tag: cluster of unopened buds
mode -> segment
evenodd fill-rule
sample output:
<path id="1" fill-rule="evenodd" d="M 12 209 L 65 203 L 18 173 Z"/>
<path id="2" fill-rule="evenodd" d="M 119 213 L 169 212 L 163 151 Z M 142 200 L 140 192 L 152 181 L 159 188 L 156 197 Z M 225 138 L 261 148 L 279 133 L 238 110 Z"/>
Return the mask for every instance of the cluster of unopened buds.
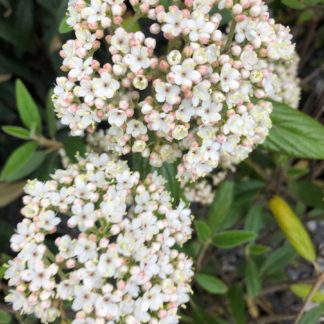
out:
<path id="1" fill-rule="evenodd" d="M 165 179 L 155 174 L 150 174 L 145 180 L 141 181 L 138 173 L 132 173 L 125 162 L 114 160 L 105 154 L 99 155 L 92 153 L 77 163 L 69 165 L 66 170 L 57 170 L 50 181 L 44 183 L 36 180 L 30 181 L 25 188 L 24 207 L 22 211 L 24 218 L 11 239 L 11 248 L 19 254 L 10 263 L 5 275 L 11 288 L 6 300 L 12 303 L 14 311 L 20 311 L 25 314 L 34 314 L 44 323 L 52 322 L 59 318 L 63 321 L 74 313 L 73 324 L 110 323 L 178 323 L 178 307 L 188 302 L 191 291 L 190 281 L 193 274 L 192 261 L 176 249 L 176 245 L 180 246 L 191 237 L 191 213 L 181 201 L 177 207 L 173 209 L 170 195 L 164 188 Z M 54 246 L 48 245 L 48 237 L 56 237 Z"/>
<path id="2" fill-rule="evenodd" d="M 106 133 L 107 147 L 116 154 L 125 155 L 131 152 L 140 153 L 156 168 L 167 162 L 180 161 L 178 176 L 194 180 L 207 174 L 219 166 L 227 168 L 245 159 L 255 146 L 264 140 L 272 123 L 269 117 L 273 106 L 263 99 L 270 97 L 282 97 L 280 89 L 271 84 L 280 71 L 272 66 L 288 62 L 295 57 L 289 29 L 277 24 L 270 18 L 267 6 L 260 0 L 241 0 L 235 3 L 231 0 L 188 0 L 164 7 L 159 1 L 131 0 L 132 10 L 124 1 L 100 0 L 70 0 L 67 23 L 74 28 L 76 39 L 70 40 L 64 45 L 61 54 L 64 59 L 62 69 L 68 76 L 58 78 L 54 99 L 56 111 L 63 124 L 69 125 L 73 134 L 83 134 L 85 130 L 94 131 L 98 123 L 107 120 L 110 126 Z M 149 21 L 149 37 L 140 31 L 131 32 L 139 18 Z M 233 17 L 225 33 L 221 15 L 217 11 L 227 9 Z M 94 54 L 104 43 L 107 49 L 104 53 L 107 63 L 101 64 Z M 166 46 L 156 46 L 156 39 L 162 39 Z"/>

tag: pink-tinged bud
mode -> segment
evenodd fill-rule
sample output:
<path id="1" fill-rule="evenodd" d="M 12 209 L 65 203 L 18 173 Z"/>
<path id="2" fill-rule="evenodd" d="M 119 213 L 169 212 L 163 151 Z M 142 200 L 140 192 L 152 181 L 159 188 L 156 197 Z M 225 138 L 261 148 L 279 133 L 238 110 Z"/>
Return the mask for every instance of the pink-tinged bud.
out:
<path id="1" fill-rule="evenodd" d="M 250 5 L 250 1 L 248 0 L 241 0 L 240 4 L 241 4 L 244 9 L 248 8 Z"/>
<path id="2" fill-rule="evenodd" d="M 185 3 L 186 7 L 192 7 L 193 5 L 193 0 L 185 0 Z"/>
<path id="3" fill-rule="evenodd" d="M 265 92 L 263 90 L 259 89 L 256 91 L 254 92 L 256 93 L 254 93 L 257 98 L 260 99 L 265 97 Z"/>
<path id="4" fill-rule="evenodd" d="M 119 25 L 121 25 L 123 21 L 123 18 L 120 16 L 115 16 L 113 19 L 114 24 Z"/>
<path id="5" fill-rule="evenodd" d="M 200 36 L 199 39 L 199 43 L 204 45 L 208 44 L 210 37 L 204 36 Z"/>
<path id="6" fill-rule="evenodd" d="M 134 110 L 132 109 L 127 109 L 126 112 L 127 117 L 131 118 L 131 116 L 132 118 L 134 114 Z"/>
<path id="7" fill-rule="evenodd" d="M 69 269 L 73 269 L 75 267 L 76 263 L 77 262 L 73 259 L 70 259 L 66 261 L 66 267 Z"/>
<path id="8" fill-rule="evenodd" d="M 169 83 L 174 83 L 174 74 L 171 72 L 167 74 L 166 78 Z"/>
<path id="9" fill-rule="evenodd" d="M 153 58 L 151 59 L 151 63 L 150 67 L 153 69 L 157 68 L 157 67 L 159 63 L 157 58 Z"/>
<path id="10" fill-rule="evenodd" d="M 147 13 L 149 9 L 149 5 L 145 3 L 142 3 L 140 6 L 140 11 L 143 13 Z"/>
<path id="11" fill-rule="evenodd" d="M 233 66 L 235 69 L 241 69 L 242 67 L 242 63 L 239 61 L 234 61 Z"/>
<path id="12" fill-rule="evenodd" d="M 37 301 L 37 297 L 34 293 L 32 294 L 28 297 L 27 301 L 29 305 L 35 305 Z"/>
<path id="13" fill-rule="evenodd" d="M 236 112 L 232 109 L 231 109 L 227 111 L 227 116 L 230 117 L 236 115 Z"/>
<path id="14" fill-rule="evenodd" d="M 191 30 L 188 28 L 183 28 L 182 30 L 182 34 L 185 36 L 189 34 Z"/>
<path id="15" fill-rule="evenodd" d="M 171 111 L 172 109 L 172 105 L 166 103 L 164 104 L 163 104 L 162 108 L 163 112 L 167 113 Z"/>
<path id="16" fill-rule="evenodd" d="M 184 91 L 184 98 L 189 99 L 191 99 L 193 95 L 192 92 L 193 91 L 187 90 L 189 91 Z"/>
<path id="17" fill-rule="evenodd" d="M 213 73 L 210 77 L 210 81 L 214 84 L 218 83 L 220 79 L 220 77 L 218 73 Z"/>
<path id="18" fill-rule="evenodd" d="M 250 76 L 250 72 L 248 70 L 242 69 L 240 72 L 243 79 L 248 79 Z"/>
<path id="19" fill-rule="evenodd" d="M 233 46 L 231 50 L 233 55 L 238 56 L 240 55 L 242 50 L 240 46 L 236 45 L 234 46 Z"/>
<path id="20" fill-rule="evenodd" d="M 183 50 L 183 54 L 187 57 L 191 57 L 193 53 L 193 49 L 189 46 L 186 46 Z"/>
<path id="21" fill-rule="evenodd" d="M 137 0 L 130 0 L 130 4 L 133 6 L 134 6 L 138 5 L 139 1 Z"/>
<path id="22" fill-rule="evenodd" d="M 126 88 L 129 88 L 131 86 L 131 82 L 128 78 L 124 78 L 122 81 L 122 86 Z"/>
<path id="23" fill-rule="evenodd" d="M 255 17 L 260 15 L 261 11 L 261 6 L 257 5 L 256 5 L 252 7 L 249 12 L 250 12 L 251 15 Z"/>
<path id="24" fill-rule="evenodd" d="M 40 243 L 44 241 L 45 237 L 45 235 L 41 233 L 37 233 L 35 236 L 35 241 L 38 243 Z"/>
<path id="25" fill-rule="evenodd" d="M 102 17 L 101 20 L 101 24 L 103 28 L 107 28 L 111 26 L 111 19 L 108 17 Z"/>
<path id="26" fill-rule="evenodd" d="M 217 42 L 221 41 L 222 37 L 222 32 L 219 30 L 217 30 L 213 32 L 212 35 L 212 40 L 216 42 Z"/>
<path id="27" fill-rule="evenodd" d="M 225 65 L 224 64 L 229 62 L 230 61 L 230 57 L 228 55 L 224 54 L 220 56 L 219 61 L 221 65 Z"/>
<path id="28" fill-rule="evenodd" d="M 168 65 L 167 61 L 163 60 L 161 61 L 160 62 L 160 69 L 164 72 L 166 72 L 169 68 L 169 63 Z"/>
<path id="29" fill-rule="evenodd" d="M 184 18 L 190 18 L 191 14 L 189 10 L 188 9 L 184 9 L 183 11 L 182 9 L 183 17 Z"/>
<path id="30" fill-rule="evenodd" d="M 64 257 L 62 255 L 58 254 L 59 255 L 56 255 L 55 259 L 57 263 L 62 263 L 64 261 Z"/>
<path id="31" fill-rule="evenodd" d="M 124 110 L 128 109 L 129 107 L 129 102 L 126 100 L 121 100 L 119 103 L 119 108 L 120 108 Z"/>
<path id="32" fill-rule="evenodd" d="M 246 19 L 246 16 L 242 14 L 235 16 L 235 21 L 237 22 L 241 22 Z"/>
<path id="33" fill-rule="evenodd" d="M 238 15 L 242 13 L 243 8 L 242 7 L 240 4 L 235 4 L 232 9 L 232 11 L 234 15 Z"/>
<path id="34" fill-rule="evenodd" d="M 198 72 L 203 76 L 205 76 L 209 73 L 208 66 L 204 65 L 200 65 L 198 68 Z M 196 83 L 197 83 L 202 80 L 201 79 L 201 78 L 198 79 L 193 81 Z"/>
<path id="35" fill-rule="evenodd" d="M 161 30 L 161 28 L 159 24 L 157 23 L 155 23 L 151 25 L 150 28 L 150 32 L 153 34 L 158 34 Z"/>
<path id="36" fill-rule="evenodd" d="M 92 69 L 96 70 L 99 69 L 100 65 L 100 64 L 97 60 L 93 60 L 91 63 L 91 65 Z"/>
<path id="37" fill-rule="evenodd" d="M 144 42 L 145 45 L 150 48 L 153 49 L 156 47 L 156 40 L 152 38 L 146 38 Z"/>

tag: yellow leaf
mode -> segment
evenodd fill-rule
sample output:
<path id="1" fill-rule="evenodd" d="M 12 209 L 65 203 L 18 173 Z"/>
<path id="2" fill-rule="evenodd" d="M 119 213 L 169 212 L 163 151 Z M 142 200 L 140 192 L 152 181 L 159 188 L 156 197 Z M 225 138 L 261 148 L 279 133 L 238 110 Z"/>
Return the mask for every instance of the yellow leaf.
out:
<path id="1" fill-rule="evenodd" d="M 313 286 L 310 284 L 294 284 L 290 286 L 291 291 L 296 295 L 301 298 L 304 299 L 307 297 L 312 289 Z M 313 302 L 324 302 L 324 292 L 320 291 L 317 291 L 314 295 L 311 300 Z"/>
<path id="2" fill-rule="evenodd" d="M 316 260 L 316 255 L 315 248 L 309 235 L 302 223 L 296 214 L 292 210 L 286 202 L 282 198 L 278 196 L 274 196 L 269 202 L 269 206 L 279 226 L 286 237 L 291 244 L 299 254 L 301 256 L 305 259 L 312 262 Z"/>
<path id="3" fill-rule="evenodd" d="M 1 182 L 0 185 L 0 206 L 1 208 L 6 206 L 21 196 L 23 192 L 23 189 L 26 183 L 25 181 L 22 181 L 18 182 L 11 182 L 13 183 L 7 182 Z"/>

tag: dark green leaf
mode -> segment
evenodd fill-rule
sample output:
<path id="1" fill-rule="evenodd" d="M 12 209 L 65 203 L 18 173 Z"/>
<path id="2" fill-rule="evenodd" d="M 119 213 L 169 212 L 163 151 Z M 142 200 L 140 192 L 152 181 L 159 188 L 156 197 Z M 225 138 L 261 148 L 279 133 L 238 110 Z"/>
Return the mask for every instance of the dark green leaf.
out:
<path id="1" fill-rule="evenodd" d="M 249 247 L 250 254 L 251 253 L 253 255 L 260 255 L 265 253 L 269 251 L 269 248 L 266 246 L 258 244 L 254 244 Z"/>
<path id="2" fill-rule="evenodd" d="M 160 0 L 160 4 L 164 6 L 166 10 L 167 8 L 168 10 L 168 8 L 170 5 L 170 0 Z"/>
<path id="3" fill-rule="evenodd" d="M 17 180 L 17 179 L 16 175 L 19 174 L 24 167 L 30 160 L 33 156 L 34 152 L 35 152 L 38 145 L 34 142 L 28 142 L 21 146 L 13 152 L 7 161 L 2 171 L 1 176 L 1 180 L 8 181 L 12 181 Z"/>
<path id="4" fill-rule="evenodd" d="M 198 284 L 207 291 L 213 294 L 225 294 L 227 291 L 227 286 L 219 279 L 211 275 L 203 274 L 197 274 L 195 278 Z"/>
<path id="5" fill-rule="evenodd" d="M 151 167 L 149 163 L 148 159 L 141 157 L 143 156 L 139 153 L 135 153 L 131 155 L 131 159 L 132 169 L 133 171 L 137 171 L 140 173 L 141 177 L 141 179 L 145 179 L 147 175 L 151 172 Z"/>
<path id="6" fill-rule="evenodd" d="M 304 8 L 304 4 L 302 3 L 300 2 L 302 1 L 296 0 L 282 0 L 282 3 L 285 5 L 290 8 L 297 9 L 297 10 L 302 9 Z"/>
<path id="7" fill-rule="evenodd" d="M 77 154 L 81 155 L 79 156 L 84 156 L 86 151 L 86 147 L 84 142 L 82 138 L 80 137 L 76 137 L 72 136 L 74 137 L 68 137 L 63 140 L 63 143 L 65 151 L 70 161 L 74 162 L 78 161 L 76 159 Z"/>
<path id="8" fill-rule="evenodd" d="M 30 159 L 26 162 L 21 170 L 15 174 L 14 178 L 10 181 L 18 180 L 23 178 L 29 175 L 40 167 L 44 161 L 46 157 L 46 156 L 45 152 L 41 151 L 37 151 L 35 152 L 34 152 Z"/>
<path id="9" fill-rule="evenodd" d="M 56 125 L 57 121 L 54 109 L 54 107 L 52 99 L 53 90 L 50 90 L 47 97 L 46 108 L 46 112 L 48 131 L 51 138 L 55 138 L 56 133 L 57 129 Z"/>
<path id="10" fill-rule="evenodd" d="M 324 209 L 323 192 L 323 188 L 321 188 L 316 185 L 310 181 L 305 180 L 307 181 L 299 181 L 293 182 L 290 184 L 290 188 L 297 197 L 300 200 L 308 206 L 316 208 Z"/>
<path id="11" fill-rule="evenodd" d="M 263 147 L 271 151 L 282 153 L 286 154 L 291 157 L 315 159 L 324 159 L 324 126 L 314 119 L 306 114 L 303 113 L 284 104 L 271 101 L 273 102 L 274 110 L 271 116 L 273 124 L 268 137 L 263 145 Z"/>
<path id="12" fill-rule="evenodd" d="M 247 293 L 250 298 L 252 298 L 256 297 L 259 293 L 261 289 L 261 282 L 258 268 L 254 261 L 252 260 L 248 260 L 245 267 L 245 278 L 247 290 Z"/>
<path id="13" fill-rule="evenodd" d="M 249 211 L 246 218 L 245 223 L 245 227 L 244 225 L 245 230 L 252 231 L 256 233 L 258 233 L 263 224 L 263 219 L 264 207 L 262 204 L 258 204 L 258 205 L 252 207 Z"/>
<path id="14" fill-rule="evenodd" d="M 64 34 L 69 32 L 73 30 L 73 28 L 69 25 L 67 23 L 67 17 L 64 17 L 59 27 L 59 33 Z"/>
<path id="15" fill-rule="evenodd" d="M 212 242 L 216 247 L 221 248 L 232 248 L 254 240 L 256 237 L 256 233 L 251 231 L 237 230 L 233 230 L 231 231 L 227 231 L 219 233 L 218 233 L 213 237 Z"/>
<path id="16" fill-rule="evenodd" d="M 206 222 L 197 220 L 196 222 L 195 220 L 195 227 L 198 238 L 200 242 L 205 243 L 207 242 L 211 235 L 211 231 Z"/>
<path id="17" fill-rule="evenodd" d="M 320 321 L 321 317 L 324 313 L 324 304 L 321 304 L 311 309 L 304 314 L 299 323 L 300 324 L 318 324 L 322 323 Z"/>
<path id="18" fill-rule="evenodd" d="M 244 294 L 241 288 L 238 284 L 236 284 L 229 289 L 228 293 L 229 305 L 231 313 L 232 314 L 235 321 L 235 324 L 242 324 L 246 323 L 245 318 L 245 307 Z"/>
<path id="19" fill-rule="evenodd" d="M 222 224 L 228 213 L 230 209 L 233 199 L 234 183 L 231 181 L 226 181 L 221 184 L 220 188 L 216 192 L 214 200 L 209 210 L 208 215 L 208 223 L 210 227 L 212 232 L 213 232 Z"/>
<path id="20" fill-rule="evenodd" d="M 16 93 L 17 105 L 20 117 L 23 123 L 27 128 L 31 130 L 36 130 L 39 134 L 41 131 L 41 120 L 37 105 L 36 104 L 28 91 L 24 85 L 20 80 L 17 80 L 16 85 Z"/>
<path id="21" fill-rule="evenodd" d="M 282 269 L 288 264 L 296 257 L 296 253 L 295 250 L 289 245 L 287 244 L 282 247 L 276 250 L 266 258 L 265 262 L 262 265 L 260 271 L 261 275 L 267 275 L 271 274 L 275 272 L 279 269 Z"/>
<path id="22" fill-rule="evenodd" d="M 2 127 L 3 131 L 8 134 L 14 137 L 22 139 L 26 139 L 25 140 L 30 138 L 30 131 L 21 127 L 11 126 L 6 126 Z"/>
<path id="23" fill-rule="evenodd" d="M 170 164 L 172 163 L 164 163 L 162 167 L 158 169 L 157 168 L 158 173 L 164 177 L 167 181 L 166 186 L 166 188 L 170 193 L 174 200 L 174 201 L 176 205 L 179 201 L 181 197 L 181 193 L 180 184 L 177 178 L 177 167 L 176 163 Z"/>

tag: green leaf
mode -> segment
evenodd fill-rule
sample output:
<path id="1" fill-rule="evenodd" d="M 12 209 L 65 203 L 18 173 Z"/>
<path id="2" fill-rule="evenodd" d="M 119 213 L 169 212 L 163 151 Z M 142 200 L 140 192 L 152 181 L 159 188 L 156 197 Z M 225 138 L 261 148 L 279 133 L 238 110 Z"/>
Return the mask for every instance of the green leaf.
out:
<path id="1" fill-rule="evenodd" d="M 34 152 L 35 152 L 38 145 L 34 142 L 28 142 L 21 146 L 13 152 L 7 161 L 2 171 L 1 176 L 1 180 L 6 181 L 12 181 L 17 180 L 17 176 L 16 175 L 20 172 L 33 156 Z"/>
<path id="2" fill-rule="evenodd" d="M 250 246 L 249 245 L 249 250 L 250 254 L 255 255 L 260 255 L 265 253 L 269 251 L 269 248 L 266 246 L 258 244 L 254 244 Z"/>
<path id="3" fill-rule="evenodd" d="M 158 173 L 164 177 L 167 181 L 166 186 L 166 188 L 170 193 L 174 200 L 175 205 L 176 203 L 177 205 L 181 197 L 181 191 L 180 184 L 177 178 L 177 167 L 176 163 L 164 163 L 162 167 L 158 169 L 157 168 Z"/>
<path id="4" fill-rule="evenodd" d="M 71 162 L 75 162 L 77 161 L 76 157 L 78 153 L 80 156 L 84 156 L 86 151 L 86 147 L 84 142 L 82 138 L 80 137 L 74 136 L 72 137 L 68 137 L 63 140 L 63 143 L 65 151 L 67 155 Z"/>
<path id="5" fill-rule="evenodd" d="M 236 247 L 253 240 L 256 238 L 256 233 L 251 231 L 237 230 L 233 230 L 231 231 L 227 231 L 219 233 L 218 233 L 213 237 L 212 242 L 216 247 L 221 248 L 231 248 Z"/>
<path id="6" fill-rule="evenodd" d="M 23 83 L 19 80 L 17 80 L 16 85 L 16 97 L 19 114 L 21 119 L 23 123 L 28 129 L 33 130 L 39 133 L 41 132 L 41 120 L 38 108 L 32 97 Z"/>
<path id="7" fill-rule="evenodd" d="M 270 101 L 273 103 L 274 109 L 271 117 L 273 125 L 267 138 L 263 145 L 264 148 L 268 150 L 285 154 L 291 157 L 315 159 L 324 159 L 324 126 L 308 115 L 281 103 Z"/>
<path id="8" fill-rule="evenodd" d="M 291 262 L 293 261 L 296 256 L 296 252 L 295 251 L 290 245 L 287 244 L 282 247 L 276 250 L 266 258 L 265 262 L 262 265 L 260 271 L 261 275 L 269 275 L 275 272 L 280 269 L 282 269 Z"/>
<path id="9" fill-rule="evenodd" d="M 48 132 L 51 138 L 55 138 L 55 137 L 57 130 L 56 122 L 57 122 L 56 116 L 55 114 L 54 107 L 52 99 L 53 90 L 50 90 L 47 97 L 46 106 L 46 115 L 48 130 Z"/>
<path id="10" fill-rule="evenodd" d="M 74 29 L 69 25 L 67 23 L 67 18 L 69 17 L 64 17 L 60 24 L 59 29 L 59 33 L 64 34 L 72 31 Z"/>
<path id="11" fill-rule="evenodd" d="M 321 304 L 311 309 L 305 313 L 301 319 L 298 324 L 320 324 L 320 320 L 322 315 L 324 312 L 324 304 Z"/>
<path id="12" fill-rule="evenodd" d="M 316 208 L 324 209 L 323 192 L 323 188 L 321 188 L 310 181 L 305 180 L 303 181 L 298 181 L 290 183 L 289 187 L 292 191 L 297 197 L 297 198 L 303 202 L 308 206 L 310 206 Z"/>
<path id="13" fill-rule="evenodd" d="M 210 227 L 212 232 L 213 232 L 222 224 L 228 213 L 231 207 L 233 200 L 234 182 L 230 181 L 226 181 L 221 184 L 220 188 L 216 192 L 214 200 L 209 210 L 208 215 L 208 223 Z"/>
<path id="14" fill-rule="evenodd" d="M 141 157 L 143 156 L 139 153 L 135 153 L 131 155 L 131 161 L 132 169 L 133 171 L 137 171 L 140 173 L 141 177 L 141 179 L 145 179 L 147 175 L 151 172 L 151 167 L 148 159 Z"/>
<path id="15" fill-rule="evenodd" d="M 11 126 L 3 126 L 2 128 L 5 133 L 7 133 L 7 134 L 17 138 L 23 139 L 25 140 L 30 138 L 30 131 L 26 129 L 21 127 Z"/>
<path id="16" fill-rule="evenodd" d="M 12 180 L 18 180 L 23 178 L 29 175 L 35 171 L 42 165 L 45 160 L 46 156 L 45 152 L 41 151 L 37 151 L 35 152 L 34 152 L 30 159 L 26 162 L 22 169 L 18 172 L 17 172 Z"/>
<path id="17" fill-rule="evenodd" d="M 245 227 L 244 225 L 245 230 L 252 231 L 256 233 L 258 233 L 261 228 L 263 224 L 263 218 L 264 208 L 263 204 L 259 204 L 257 205 L 252 207 L 249 211 L 246 218 L 245 223 Z"/>
<path id="18" fill-rule="evenodd" d="M 160 4 L 164 6 L 165 9 L 168 9 L 170 5 L 170 0 L 160 0 Z"/>
<path id="19" fill-rule="evenodd" d="M 309 284 L 298 284 L 298 283 L 290 286 L 291 291 L 296 295 L 301 298 L 304 299 L 306 299 L 310 292 L 311 292 L 313 285 Z M 320 291 L 317 291 L 314 295 L 311 300 L 313 302 L 320 302 L 320 303 L 324 302 L 324 292 Z"/>
<path id="20" fill-rule="evenodd" d="M 2 311 L 0 311 L 0 324 L 7 324 L 11 323 L 12 319 L 11 315 Z"/>
<path id="21" fill-rule="evenodd" d="M 195 220 L 195 227 L 198 238 L 200 242 L 205 243 L 208 241 L 211 235 L 211 231 L 206 222 L 197 220 L 196 222 Z"/>
<path id="22" fill-rule="evenodd" d="M 136 32 L 141 30 L 141 27 L 139 23 L 139 20 L 137 19 L 133 16 L 126 17 L 123 21 L 122 25 L 125 30 L 129 32 Z M 134 20 L 135 19 L 137 20 Z"/>
<path id="23" fill-rule="evenodd" d="M 261 289 L 261 281 L 259 271 L 257 266 L 253 260 L 248 260 L 245 267 L 245 278 L 247 290 L 247 293 L 250 298 L 252 298 L 256 297 L 259 293 Z"/>
<path id="24" fill-rule="evenodd" d="M 229 306 L 231 313 L 232 314 L 235 321 L 235 324 L 242 324 L 246 323 L 245 318 L 246 317 L 245 312 L 245 307 L 244 294 L 241 288 L 238 284 L 236 284 L 230 288 L 228 292 Z"/>
<path id="25" fill-rule="evenodd" d="M 288 7 L 291 8 L 299 10 L 304 8 L 305 7 L 304 4 L 303 4 L 298 0 L 282 0 L 282 3 Z"/>
<path id="26" fill-rule="evenodd" d="M 215 294 L 225 294 L 227 291 L 227 286 L 219 279 L 211 275 L 203 274 L 197 274 L 195 278 L 198 284 L 203 288 L 210 293 Z"/>

